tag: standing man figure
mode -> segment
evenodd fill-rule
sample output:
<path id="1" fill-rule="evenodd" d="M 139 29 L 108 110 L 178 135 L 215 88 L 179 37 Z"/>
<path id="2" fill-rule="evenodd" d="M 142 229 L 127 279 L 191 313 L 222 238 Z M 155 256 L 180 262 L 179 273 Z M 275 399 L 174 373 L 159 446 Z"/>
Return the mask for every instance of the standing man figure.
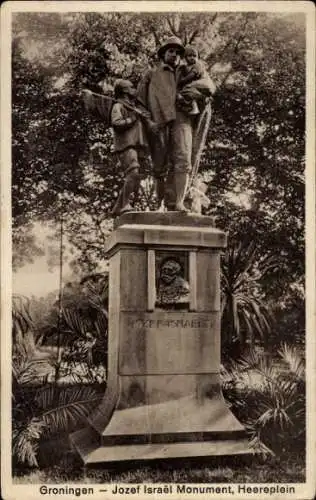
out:
<path id="1" fill-rule="evenodd" d="M 159 125 L 159 133 L 149 139 L 159 206 L 163 200 L 167 209 L 172 210 L 188 212 L 183 203 L 191 169 L 192 143 L 192 129 L 191 118 L 188 114 L 176 109 L 177 87 L 177 68 L 184 50 L 181 40 L 176 37 L 171 37 L 162 44 L 158 51 L 158 56 L 161 62 L 157 68 L 150 70 L 140 82 L 137 93 L 138 100 L 150 113 L 152 120 Z"/>

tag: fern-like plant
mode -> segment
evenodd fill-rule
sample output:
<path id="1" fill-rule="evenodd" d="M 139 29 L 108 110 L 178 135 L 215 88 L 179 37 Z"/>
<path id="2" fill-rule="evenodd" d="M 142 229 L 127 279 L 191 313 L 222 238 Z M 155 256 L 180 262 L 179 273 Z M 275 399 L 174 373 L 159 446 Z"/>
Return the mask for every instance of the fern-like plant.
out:
<path id="1" fill-rule="evenodd" d="M 27 349 L 30 353 L 34 353 L 35 347 L 34 324 L 30 312 L 30 302 L 28 298 L 22 295 L 14 294 L 12 297 L 12 335 L 13 353 L 17 353 L 17 351 L 22 345 L 24 350 Z"/>
<path id="2" fill-rule="evenodd" d="M 273 264 L 272 259 L 267 257 L 261 258 L 259 257 L 255 243 L 246 244 L 240 243 L 236 244 L 232 243 L 229 247 L 222 260 L 222 331 L 223 343 L 228 345 L 237 340 L 242 347 L 248 339 L 252 344 L 257 337 L 263 342 L 266 335 L 270 332 L 273 321 L 273 316 L 271 312 L 271 308 L 266 302 L 260 291 L 260 281 L 264 276 Z"/>
<path id="3" fill-rule="evenodd" d="M 304 362 L 296 349 L 284 344 L 279 351 L 280 358 L 278 363 L 273 363 L 270 358 L 252 351 L 237 362 L 233 362 L 229 370 L 223 370 L 223 386 L 225 395 L 235 413 L 246 426 L 255 444 L 263 443 L 265 449 L 269 448 L 278 454 L 291 450 L 294 446 L 296 451 L 304 449 L 305 441 L 305 373 Z"/>
<path id="4" fill-rule="evenodd" d="M 55 385 L 44 385 L 37 388 L 18 388 L 13 397 L 13 430 L 12 434 L 13 442 L 12 447 L 14 463 L 30 466 L 38 466 L 37 454 L 41 440 L 46 440 L 57 434 L 68 433 L 86 424 L 86 418 L 102 399 L 102 393 L 95 388 L 83 385 L 69 387 L 59 386 Z"/>
<path id="5" fill-rule="evenodd" d="M 28 332 L 33 332 L 33 323 L 30 312 L 30 304 L 27 298 L 19 296 L 13 297 L 13 320 L 12 403 L 12 416 L 13 428 L 12 439 L 13 463 L 28 466 L 37 466 L 42 442 L 56 435 L 66 434 L 77 428 L 86 424 L 86 418 L 101 401 L 104 391 L 107 338 L 107 307 L 108 281 L 106 275 L 100 274 L 86 277 L 80 284 L 65 291 L 64 301 L 61 309 L 62 321 L 57 329 L 56 315 L 52 314 L 52 331 L 51 340 L 60 342 L 63 347 L 61 359 L 34 356 L 36 345 L 34 340 L 30 349 Z M 49 363 L 57 369 L 58 376 L 49 383 L 49 375 L 39 377 L 41 363 L 47 369 Z M 95 364 L 95 350 L 103 363 Z"/>
<path id="6" fill-rule="evenodd" d="M 58 332 L 56 328 L 57 320 L 57 309 L 52 311 L 51 326 L 46 332 L 44 343 L 60 344 L 67 349 L 67 358 L 82 362 L 84 355 L 88 363 L 107 365 L 107 345 L 108 323 L 107 303 L 108 299 L 108 275 L 99 273 L 87 276 L 78 283 L 69 283 L 64 288 Z"/>
<path id="7" fill-rule="evenodd" d="M 104 389 L 101 385 L 90 386 L 86 384 L 67 386 L 52 384 L 48 384 L 46 376 L 39 380 L 38 373 L 38 364 L 41 362 L 28 359 L 28 351 L 21 348 L 18 356 L 13 357 L 12 394 L 12 443 L 13 465 L 38 466 L 38 452 L 41 441 L 57 434 L 70 432 L 74 429 L 85 425 L 86 418 L 101 401 Z"/>

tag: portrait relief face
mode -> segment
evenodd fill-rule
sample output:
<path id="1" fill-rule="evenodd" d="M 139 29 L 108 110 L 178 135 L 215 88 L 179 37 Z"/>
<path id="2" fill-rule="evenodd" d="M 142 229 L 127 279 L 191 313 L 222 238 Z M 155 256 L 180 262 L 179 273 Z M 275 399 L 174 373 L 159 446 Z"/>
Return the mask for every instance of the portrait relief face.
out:
<path id="1" fill-rule="evenodd" d="M 175 279 L 181 272 L 181 267 L 180 263 L 175 260 L 170 259 L 162 265 L 161 271 L 160 274 L 160 279 L 163 283 L 167 284 L 171 284 Z"/>
<path id="2" fill-rule="evenodd" d="M 157 251 L 156 270 L 156 282 L 157 304 L 159 306 L 167 307 L 167 306 L 172 308 L 175 304 L 180 304 L 184 305 L 188 303 L 189 292 L 188 271 L 188 255 L 181 252 L 176 255 L 173 253 Z"/>

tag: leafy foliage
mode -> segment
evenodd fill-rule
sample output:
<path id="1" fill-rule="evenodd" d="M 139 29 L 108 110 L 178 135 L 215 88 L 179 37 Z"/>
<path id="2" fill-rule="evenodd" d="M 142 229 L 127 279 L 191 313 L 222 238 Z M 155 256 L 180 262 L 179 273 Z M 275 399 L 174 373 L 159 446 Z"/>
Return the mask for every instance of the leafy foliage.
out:
<path id="1" fill-rule="evenodd" d="M 70 386 L 64 386 L 56 384 L 49 384 L 46 377 L 40 379 L 38 375 L 38 365 L 44 361 L 30 359 L 27 351 L 20 347 L 18 356 L 13 357 L 12 394 L 12 441 L 13 463 L 31 466 L 38 466 L 38 457 L 41 441 L 49 438 L 57 433 L 70 432 L 74 429 L 85 425 L 86 418 L 102 399 L 104 387 L 100 385 L 75 384 Z"/>
<path id="2" fill-rule="evenodd" d="M 59 307 L 56 300 L 51 310 L 48 311 L 43 334 L 43 344 L 48 345 L 57 345 L 59 338 L 59 345 L 63 346 L 63 359 L 69 363 L 87 362 L 91 365 L 96 364 L 106 365 L 107 360 L 108 306 L 108 273 L 99 273 L 85 276 L 81 281 L 67 283 L 63 289 L 62 294 L 62 302 L 61 315 L 58 321 L 59 311 Z"/>
<path id="3" fill-rule="evenodd" d="M 37 455 L 40 443 L 42 439 L 47 439 L 57 433 L 69 432 L 86 424 L 86 418 L 97 405 L 101 402 L 102 396 L 101 392 L 93 388 L 82 385 L 69 387 L 65 387 L 53 385 L 47 386 L 41 386 L 37 389 L 25 387 L 24 384 L 15 388 L 13 410 L 13 429 L 12 433 L 13 445 L 13 458 L 16 463 L 24 464 L 30 466 L 38 466 Z"/>
<path id="4" fill-rule="evenodd" d="M 29 421 L 27 425 L 22 425 L 21 427 L 14 425 L 12 433 L 13 445 L 12 452 L 14 457 L 16 457 L 19 462 L 27 464 L 30 466 L 37 466 L 38 464 L 36 455 L 38 450 L 39 445 L 39 441 L 44 427 L 44 423 L 35 418 L 34 418 Z"/>
<path id="5" fill-rule="evenodd" d="M 34 323 L 30 314 L 30 300 L 25 296 L 14 294 L 12 298 L 12 341 L 13 345 L 12 352 L 13 356 L 24 356 L 26 353 L 33 354 L 36 348 L 37 340 L 34 331 Z"/>
<path id="6" fill-rule="evenodd" d="M 85 386 L 76 386 L 61 388 L 56 391 L 56 386 L 49 386 L 36 393 L 34 402 L 42 412 L 40 416 L 45 425 L 46 433 L 49 428 L 49 434 L 54 434 L 58 432 L 68 431 L 86 423 L 86 417 L 90 414 L 92 409 L 101 401 L 102 396 L 93 388 Z"/>
<path id="7" fill-rule="evenodd" d="M 237 417 L 247 426 L 254 444 L 258 446 L 263 442 L 263 451 L 269 449 L 278 454 L 287 453 L 294 445 L 297 452 L 304 451 L 306 418 L 305 407 L 305 372 L 304 363 L 297 349 L 284 344 L 279 351 L 280 359 L 282 364 L 277 365 L 272 363 L 270 359 L 252 351 L 237 362 L 231 364 L 230 368 L 223 371 L 224 393 Z"/>
<path id="8" fill-rule="evenodd" d="M 256 240 L 261 251 L 272 253 L 278 257 L 278 265 L 268 272 L 262 287 L 276 298 L 294 282 L 302 282 L 304 271 L 304 135 L 305 123 L 304 18 L 299 15 L 240 13 L 185 13 L 114 13 L 45 14 L 41 13 L 17 14 L 14 19 L 13 74 L 13 178 L 14 237 L 17 242 L 17 266 L 22 262 L 21 256 L 32 254 L 19 235 L 29 220 L 40 219 L 58 220 L 63 213 L 67 235 L 80 252 L 78 263 L 91 271 L 96 270 L 103 256 L 104 242 L 111 228 L 110 211 L 123 180 L 116 159 L 111 152 L 111 134 L 82 111 L 79 94 L 82 87 L 96 89 L 105 82 L 111 88 L 116 77 L 129 77 L 136 83 L 147 68 L 156 62 L 156 49 L 166 35 L 175 34 L 185 42 L 195 43 L 218 87 L 213 104 L 214 110 L 211 128 L 201 164 L 201 172 L 209 185 L 208 194 L 212 201 L 210 212 L 217 216 L 217 224 L 238 239 Z M 139 208 L 150 206 L 152 193 L 147 200 L 145 190 L 140 199 Z M 146 184 L 151 181 L 148 170 Z"/>
<path id="9" fill-rule="evenodd" d="M 106 372 L 104 366 L 99 366 L 100 361 L 106 365 L 107 337 L 107 303 L 108 287 L 107 276 L 101 275 L 86 276 L 77 288 L 70 283 L 66 285 L 63 315 L 62 332 L 56 331 L 57 318 L 54 314 L 50 314 L 51 332 L 47 320 L 45 334 L 41 335 L 35 349 L 30 350 L 26 334 L 30 328 L 36 328 L 36 322 L 31 318 L 30 301 L 23 297 L 14 296 L 13 319 L 14 330 L 19 333 L 14 336 L 14 346 L 12 368 L 12 384 L 13 460 L 16 465 L 38 466 L 38 455 L 42 447 L 42 442 L 57 434 L 68 433 L 77 428 L 86 424 L 86 418 L 102 399 Z M 50 335 L 55 335 L 62 334 L 66 347 L 60 360 L 55 361 L 53 356 L 44 356 L 45 342 Z M 39 376 L 42 367 L 46 369 L 48 362 L 58 378 L 49 383 L 50 374 Z M 94 333 L 95 338 L 87 329 Z M 81 296 L 77 297 L 80 289 Z"/>
<path id="10" fill-rule="evenodd" d="M 33 322 L 29 310 L 30 302 L 28 298 L 24 296 L 14 294 L 12 298 L 12 305 L 13 327 L 13 338 L 21 337 L 33 326 Z"/>
<path id="11" fill-rule="evenodd" d="M 260 281 L 264 278 L 265 274 L 274 264 L 273 259 L 266 256 L 259 256 L 256 244 L 253 242 L 248 244 L 241 243 L 229 246 L 227 251 L 222 260 L 222 335 L 224 344 L 230 344 L 237 341 L 243 346 L 249 338 L 252 344 L 257 336 L 262 342 L 269 333 L 270 333 L 273 321 L 271 304 L 267 303 L 260 288 Z"/>

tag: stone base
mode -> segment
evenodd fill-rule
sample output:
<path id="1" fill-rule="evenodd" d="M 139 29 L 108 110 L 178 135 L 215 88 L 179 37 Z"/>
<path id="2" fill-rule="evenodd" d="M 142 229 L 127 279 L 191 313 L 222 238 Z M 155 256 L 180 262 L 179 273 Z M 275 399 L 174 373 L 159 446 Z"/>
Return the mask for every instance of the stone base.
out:
<path id="1" fill-rule="evenodd" d="M 197 402 L 195 398 L 188 397 L 175 401 L 170 401 L 160 404 L 137 407 L 114 411 L 109 423 L 102 432 L 96 430 L 91 424 L 90 428 L 78 431 L 71 435 L 71 441 L 85 465 L 96 465 L 105 462 L 117 462 L 134 460 L 156 460 L 168 458 L 187 458 L 213 456 L 226 456 L 238 454 L 254 454 L 254 450 L 250 446 L 244 428 L 232 414 L 222 398 L 205 400 L 201 403 Z"/>
<path id="2" fill-rule="evenodd" d="M 241 455 L 245 456 L 254 455 L 255 451 L 249 444 L 248 439 L 215 439 L 212 441 L 202 441 L 171 443 L 155 443 L 103 446 L 97 441 L 95 431 L 90 428 L 86 428 L 71 435 L 70 439 L 73 446 L 79 454 L 84 465 L 88 467 L 95 467 L 112 463 L 134 461 L 146 461 L 178 459 L 186 459 L 204 457 L 226 457 L 236 455 Z"/>
<path id="3" fill-rule="evenodd" d="M 175 459 L 253 454 L 244 428 L 231 412 L 222 395 L 220 384 L 220 253 L 226 245 L 226 234 L 214 227 L 214 218 L 178 212 L 155 213 L 149 212 L 131 212 L 123 215 L 116 221 L 116 229 L 107 240 L 106 253 L 110 262 L 109 339 L 108 374 L 107 388 L 102 403 L 88 419 L 89 428 L 73 433 L 70 439 L 85 465 L 93 466 L 118 462 Z M 156 258 L 160 251 L 175 256 L 184 254 L 187 268 L 185 277 L 190 289 L 189 299 L 184 309 L 169 307 L 161 309 L 156 302 Z"/>
<path id="4" fill-rule="evenodd" d="M 141 443 L 156 443 L 198 441 L 204 441 L 217 439 L 241 438 L 246 437 L 244 428 L 230 411 L 222 397 L 214 398 L 204 398 L 200 402 L 193 395 L 175 400 L 172 400 L 156 404 L 152 404 L 130 408 L 115 410 L 108 424 L 100 433 L 101 443 L 105 445 Z"/>

